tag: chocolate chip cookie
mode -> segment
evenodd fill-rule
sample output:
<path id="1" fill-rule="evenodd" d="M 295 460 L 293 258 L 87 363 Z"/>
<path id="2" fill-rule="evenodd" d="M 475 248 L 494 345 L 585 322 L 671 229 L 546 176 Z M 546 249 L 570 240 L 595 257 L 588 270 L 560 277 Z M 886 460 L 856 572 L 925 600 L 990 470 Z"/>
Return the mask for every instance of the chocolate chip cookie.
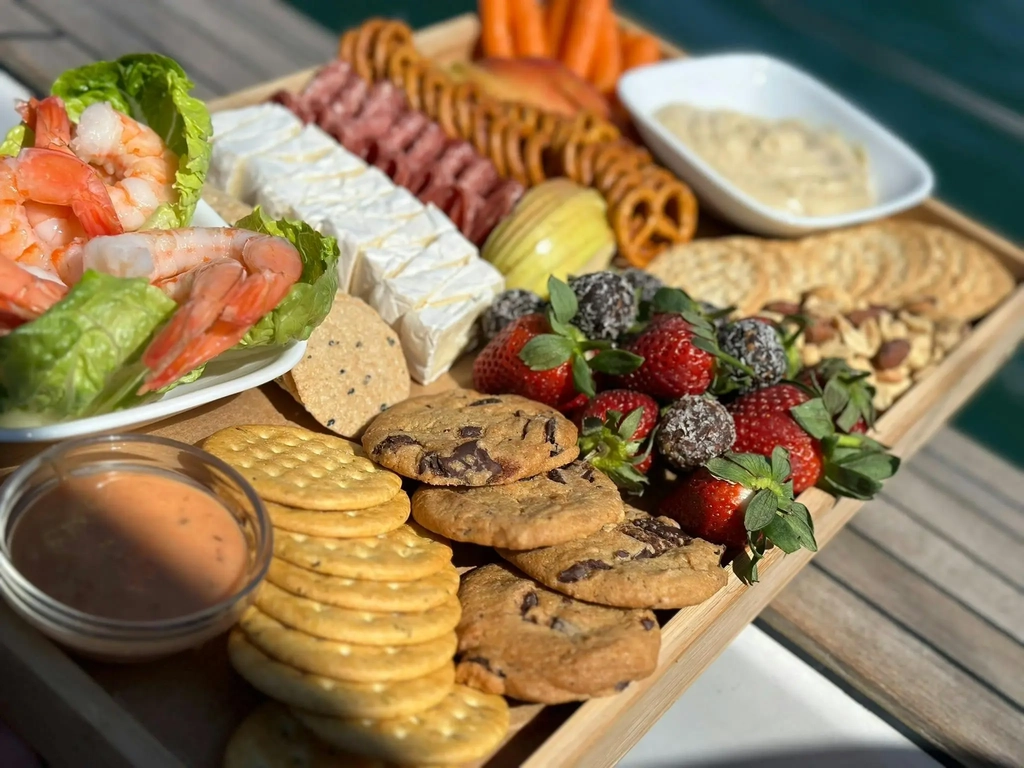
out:
<path id="1" fill-rule="evenodd" d="M 403 401 L 381 414 L 369 425 L 362 439 L 364 448 L 375 462 L 400 474 L 431 485 L 450 486 L 478 486 L 507 484 L 563 466 L 578 456 L 577 428 L 556 410 L 519 396 L 511 395 L 487 395 L 471 390 L 457 389 Z"/>
<path id="2" fill-rule="evenodd" d="M 521 550 L 557 544 L 594 533 L 604 525 L 622 521 L 624 507 L 618 490 L 609 478 L 586 462 L 577 460 L 570 464 L 524 480 L 499 486 L 451 488 L 421 486 L 413 496 L 414 519 L 423 527 L 457 541 Z"/>
<path id="3" fill-rule="evenodd" d="M 615 525 L 607 525 L 591 536 L 557 545 L 525 551 L 497 550 L 498 554 L 547 587 L 578 599 L 601 604 L 629 608 L 678 608 L 701 603 L 727 584 L 727 572 L 720 563 L 724 548 L 684 534 L 673 520 L 663 517 L 652 517 L 646 513 L 627 507 L 625 521 Z"/>
<path id="4" fill-rule="evenodd" d="M 630 682 L 649 676 L 656 667 L 660 646 L 660 630 L 653 613 L 648 610 L 629 610 L 593 605 L 548 590 L 504 564 L 491 564 L 474 569 L 464 577 L 459 593 L 464 615 L 457 629 L 460 653 L 456 673 L 458 681 L 474 688 L 527 701 L 554 704 L 608 695 L 624 689 Z"/>

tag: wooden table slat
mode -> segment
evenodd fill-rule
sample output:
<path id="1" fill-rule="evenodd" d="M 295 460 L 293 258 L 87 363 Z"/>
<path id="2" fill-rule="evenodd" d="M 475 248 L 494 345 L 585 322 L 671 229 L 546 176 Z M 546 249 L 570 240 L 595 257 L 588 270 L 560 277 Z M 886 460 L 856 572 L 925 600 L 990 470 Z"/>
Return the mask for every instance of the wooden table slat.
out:
<path id="1" fill-rule="evenodd" d="M 951 542 L 939 536 L 891 504 L 882 496 L 863 508 L 850 524 L 853 529 L 871 539 L 881 548 L 894 556 L 925 579 L 935 578 L 948 594 L 971 608 L 1019 642 L 1024 641 L 1024 595 L 1010 583 L 989 569 L 985 562 L 970 558 Z"/>
<path id="2" fill-rule="evenodd" d="M 874 542 L 847 527 L 811 562 L 887 617 L 886 621 L 896 622 L 963 667 L 1020 706 L 1024 705 L 1024 647 L 1006 634 L 992 627 L 985 619 L 881 549 Z M 941 583 L 945 574 L 938 568 L 933 577 Z"/>
<path id="3" fill-rule="evenodd" d="M 263 32 L 267 40 L 282 44 L 287 50 L 306 51 L 294 69 L 323 63 L 335 55 L 338 40 L 335 34 L 280 0 L 210 0 L 216 5 L 229 10 L 229 14 L 246 15 L 246 23 Z"/>
<path id="4" fill-rule="evenodd" d="M 95 55 L 65 36 L 59 28 L 12 0 L 0 0 L 0 19 L 4 32 L 0 39 L 0 63 L 29 88 L 40 92 L 47 91 L 55 73 L 95 61 Z"/>
<path id="5" fill-rule="evenodd" d="M 883 496 L 889 503 L 907 512 L 924 526 L 955 540 L 966 555 L 992 563 L 1002 577 L 1019 588 L 1024 588 L 1024 552 L 1021 538 L 990 519 L 971 496 L 971 488 L 963 489 L 963 483 L 952 483 L 952 488 L 937 485 L 932 474 L 919 467 L 916 457 L 886 484 Z M 1024 512 L 1017 513 L 1024 520 Z"/>
<path id="6" fill-rule="evenodd" d="M 865 693 L 914 730 L 967 766 L 1018 765 L 1024 750 L 1024 714 L 920 640 L 906 632 L 813 564 L 801 572 L 761 616 L 767 623 L 857 689 Z"/>

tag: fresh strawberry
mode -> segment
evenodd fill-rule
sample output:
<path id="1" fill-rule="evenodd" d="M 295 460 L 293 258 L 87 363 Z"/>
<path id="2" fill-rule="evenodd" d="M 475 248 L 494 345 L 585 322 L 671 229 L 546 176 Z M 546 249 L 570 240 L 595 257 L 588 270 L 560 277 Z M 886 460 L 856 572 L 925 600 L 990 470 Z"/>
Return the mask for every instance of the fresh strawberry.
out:
<path id="1" fill-rule="evenodd" d="M 624 389 L 616 389 L 602 392 L 590 401 L 581 414 L 581 423 L 583 418 L 595 418 L 605 422 L 610 411 L 614 411 L 620 414 L 629 414 L 638 408 L 642 408 L 642 416 L 636 430 L 628 439 L 635 440 L 644 440 L 659 422 L 659 407 L 656 401 L 651 397 L 642 393 Z"/>
<path id="2" fill-rule="evenodd" d="M 508 325 L 483 348 L 475 360 L 473 369 L 474 385 L 479 391 L 492 394 L 515 393 L 558 408 L 570 409 L 576 406 L 578 392 L 592 398 L 595 394 L 593 371 L 611 374 L 622 374 L 635 370 L 643 360 L 623 350 L 612 349 L 609 341 L 590 341 L 571 322 L 577 313 L 578 305 L 575 293 L 564 283 L 551 276 L 548 283 L 550 303 L 546 316 L 535 313 L 521 317 Z"/>
<path id="3" fill-rule="evenodd" d="M 478 391 L 489 394 L 514 393 L 553 406 L 564 403 L 577 396 L 573 381 L 571 362 L 567 360 L 548 369 L 533 370 L 519 357 L 523 349 L 530 341 L 552 332 L 545 315 L 535 313 L 521 317 L 505 327 L 483 348 L 474 361 L 473 370 L 474 386 Z"/>
<path id="4" fill-rule="evenodd" d="M 792 467 L 792 485 L 796 495 L 816 484 L 832 494 L 868 500 L 881 489 L 882 481 L 893 475 L 900 461 L 886 452 L 885 446 L 863 435 L 838 432 L 823 398 L 794 384 L 782 383 L 741 396 L 727 406 L 734 419 L 737 437 L 732 450 L 771 456 L 773 449 L 779 445 L 787 450 Z"/>
<path id="5" fill-rule="evenodd" d="M 661 400 L 674 400 L 685 395 L 699 395 L 706 391 L 712 382 L 715 371 L 715 357 L 694 343 L 696 337 L 691 323 L 680 314 L 663 313 L 655 315 L 644 329 L 623 348 L 643 358 L 644 362 L 634 372 L 619 378 L 617 384 L 622 387 L 643 392 Z"/>
<path id="6" fill-rule="evenodd" d="M 750 546 L 749 561 L 737 572 L 751 581 L 757 581 L 757 563 L 769 545 L 775 545 L 788 554 L 802 548 L 817 551 L 812 520 L 806 506 L 794 501 L 792 485 L 788 481 L 790 466 L 786 450 L 780 447 L 772 450 L 770 461 L 761 455 L 727 453 L 681 479 L 659 507 L 659 513 L 677 521 L 687 533 L 711 542 L 737 548 Z M 734 561 L 735 570 L 741 561 Z"/>
<path id="7" fill-rule="evenodd" d="M 658 403 L 648 395 L 627 390 L 608 390 L 597 395 L 579 415 L 578 425 L 581 431 L 580 444 L 583 457 L 607 474 L 622 487 L 631 487 L 638 481 L 633 472 L 623 470 L 628 467 L 644 476 L 654 460 L 650 448 L 643 450 L 643 443 L 657 425 L 659 418 Z"/>
<path id="8" fill-rule="evenodd" d="M 782 446 L 788 451 L 791 464 L 794 492 L 798 494 L 817 483 L 821 476 L 823 459 L 819 441 L 813 438 L 796 420 L 790 412 L 791 408 L 807 403 L 812 398 L 806 391 L 792 384 L 778 384 L 741 396 L 726 406 L 733 417 L 736 429 L 736 440 L 733 446 L 733 451 L 770 456 L 775 446 Z"/>

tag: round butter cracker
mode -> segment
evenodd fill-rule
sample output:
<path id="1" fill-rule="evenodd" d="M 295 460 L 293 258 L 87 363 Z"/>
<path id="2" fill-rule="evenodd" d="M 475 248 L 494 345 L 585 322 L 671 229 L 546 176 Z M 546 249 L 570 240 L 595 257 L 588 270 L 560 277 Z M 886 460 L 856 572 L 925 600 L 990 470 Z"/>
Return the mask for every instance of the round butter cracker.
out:
<path id="1" fill-rule="evenodd" d="M 267 581 L 295 595 L 329 605 L 356 610 L 410 612 L 425 611 L 441 605 L 457 593 L 460 584 L 459 573 L 451 564 L 431 575 L 412 581 L 382 581 L 351 578 L 320 574 L 274 557 L 271 561 L 267 576 Z"/>
<path id="2" fill-rule="evenodd" d="M 213 434 L 203 442 L 202 448 L 228 463 L 250 482 L 259 495 L 267 500 L 298 508 L 332 511 L 367 508 L 390 500 L 401 491 L 401 480 L 397 475 L 374 464 L 359 445 L 337 437 L 315 433 L 298 427 L 257 425 L 228 427 Z"/>
<path id="3" fill-rule="evenodd" d="M 446 665 L 423 677 L 403 681 L 364 683 L 348 682 L 306 673 L 272 659 L 251 644 L 240 629 L 234 628 L 228 638 L 228 655 L 234 669 L 255 688 L 271 698 L 304 711 L 344 718 L 391 718 L 411 715 L 432 707 L 444 700 L 454 687 L 454 665 Z"/>
<path id="4" fill-rule="evenodd" d="M 456 627 L 461 616 L 461 608 L 457 597 L 452 597 L 436 608 L 421 612 L 385 612 L 345 609 L 296 596 L 269 583 L 263 583 L 254 601 L 259 610 L 286 626 L 313 636 L 344 643 L 372 645 L 416 645 L 445 636 Z"/>
<path id="5" fill-rule="evenodd" d="M 440 704 L 413 716 L 383 720 L 360 719 L 348 720 L 324 717 L 297 711 L 295 716 L 308 728 L 328 744 L 343 745 L 348 750 L 401 765 L 462 765 L 487 758 L 497 750 L 508 733 L 510 716 L 508 705 L 501 696 L 479 692 L 458 684 Z"/>
<path id="6" fill-rule="evenodd" d="M 271 502 L 264 502 L 275 529 L 315 536 L 339 538 L 351 538 L 375 536 L 400 528 L 408 519 L 410 514 L 410 498 L 403 492 L 399 492 L 395 497 L 381 504 L 361 510 L 328 511 L 299 509 Z"/>

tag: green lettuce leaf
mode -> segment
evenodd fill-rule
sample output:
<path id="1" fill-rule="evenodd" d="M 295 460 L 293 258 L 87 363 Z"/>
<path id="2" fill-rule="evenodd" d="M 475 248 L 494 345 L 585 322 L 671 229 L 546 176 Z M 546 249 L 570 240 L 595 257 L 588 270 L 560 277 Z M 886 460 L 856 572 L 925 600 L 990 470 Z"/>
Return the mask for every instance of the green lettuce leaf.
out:
<path id="1" fill-rule="evenodd" d="M 149 341 L 176 308 L 175 302 L 144 279 L 119 278 L 89 270 L 61 301 L 36 320 L 21 326 L 0 339 L 0 410 L 6 421 L 12 413 L 30 415 L 38 423 L 88 415 L 98 411 L 94 403 L 107 392 L 121 372 L 132 369 Z"/>
<path id="2" fill-rule="evenodd" d="M 13 156 L 18 154 L 21 148 L 27 144 L 34 144 L 34 138 L 32 133 L 23 122 L 10 129 L 4 140 L 0 145 L 0 157 L 5 156 Z"/>
<path id="3" fill-rule="evenodd" d="M 174 187 L 179 196 L 176 202 L 161 205 L 144 224 L 144 228 L 169 228 L 189 226 L 210 164 L 212 127 L 208 110 L 203 102 L 188 94 L 195 85 L 173 59 L 157 54 L 128 54 L 114 61 L 99 62 L 68 71 L 59 76 L 52 86 L 51 93 L 63 99 L 72 121 L 77 122 L 86 107 L 96 102 L 110 102 L 112 107 L 151 127 L 180 158 Z M 0 148 L 0 154 L 16 154 L 29 139 L 25 125 L 11 129 Z"/>
<path id="4" fill-rule="evenodd" d="M 236 227 L 282 237 L 290 241 L 300 253 L 303 263 L 303 270 L 300 280 L 291 289 L 275 310 L 264 317 L 250 329 L 238 346 L 245 347 L 283 344 L 293 340 L 307 340 L 312 332 L 325 318 L 331 309 L 338 287 L 337 265 L 339 252 L 335 238 L 322 235 L 303 222 L 267 219 L 258 206 L 252 213 L 236 222 Z"/>

